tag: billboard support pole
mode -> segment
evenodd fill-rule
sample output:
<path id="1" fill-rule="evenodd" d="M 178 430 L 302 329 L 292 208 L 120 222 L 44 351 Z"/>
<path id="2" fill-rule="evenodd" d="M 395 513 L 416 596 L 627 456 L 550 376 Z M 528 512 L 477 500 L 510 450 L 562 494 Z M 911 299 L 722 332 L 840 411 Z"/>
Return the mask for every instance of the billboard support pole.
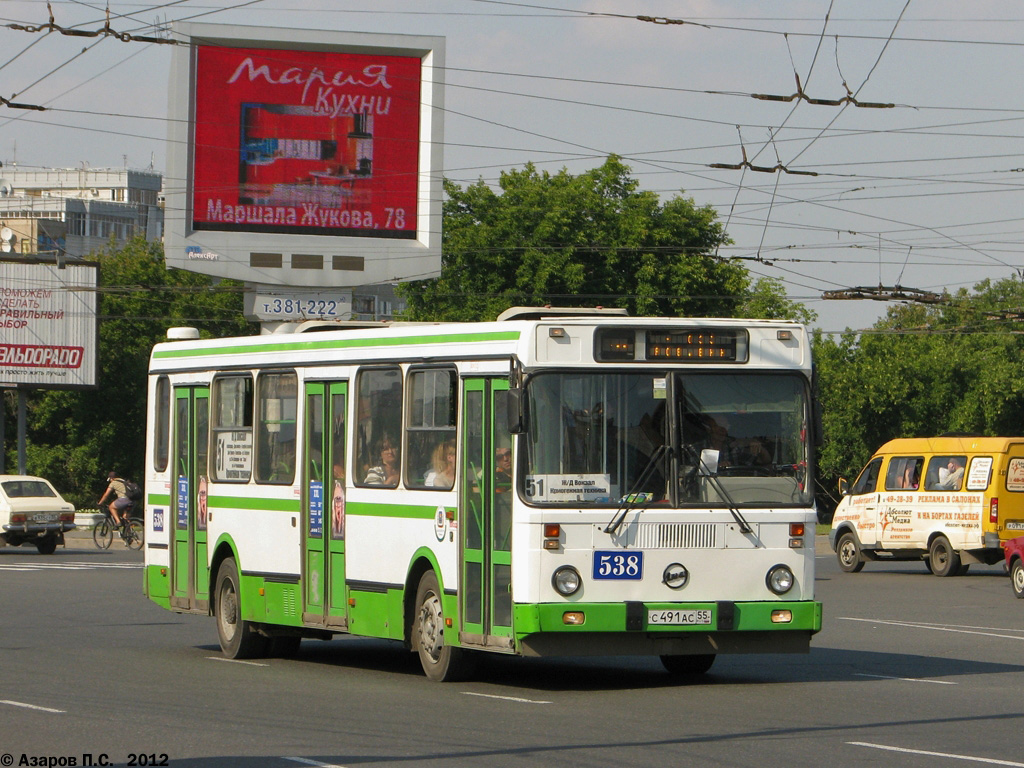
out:
<path id="1" fill-rule="evenodd" d="M 19 388 L 17 391 L 18 395 L 17 408 L 17 438 L 18 460 L 18 473 L 23 475 L 27 474 L 26 465 L 26 405 L 27 397 L 26 390 Z"/>

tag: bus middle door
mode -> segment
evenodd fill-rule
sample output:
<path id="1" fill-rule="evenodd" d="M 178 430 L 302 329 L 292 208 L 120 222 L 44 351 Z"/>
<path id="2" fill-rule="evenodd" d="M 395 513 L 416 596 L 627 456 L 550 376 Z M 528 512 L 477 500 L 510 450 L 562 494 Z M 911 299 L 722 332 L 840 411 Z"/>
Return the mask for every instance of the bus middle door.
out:
<path id="1" fill-rule="evenodd" d="M 303 622 L 328 627 L 347 627 L 345 576 L 345 438 L 347 382 L 307 382 L 305 386 L 305 415 L 303 436 L 305 452 L 302 477 L 303 537 Z"/>
<path id="2" fill-rule="evenodd" d="M 205 387 L 177 387 L 174 394 L 175 430 L 173 461 L 175 485 L 173 534 L 170 553 L 171 579 L 170 603 L 172 607 L 196 611 L 207 611 L 209 604 L 209 583 L 207 541 L 208 499 L 209 388 Z"/>
<path id="3" fill-rule="evenodd" d="M 513 650 L 511 572 L 512 502 L 513 497 L 511 441 L 507 423 L 508 381 L 503 378 L 466 378 L 463 383 L 463 459 L 459 513 L 461 554 L 460 618 L 461 622 L 460 640 L 463 644 L 501 650 Z"/>

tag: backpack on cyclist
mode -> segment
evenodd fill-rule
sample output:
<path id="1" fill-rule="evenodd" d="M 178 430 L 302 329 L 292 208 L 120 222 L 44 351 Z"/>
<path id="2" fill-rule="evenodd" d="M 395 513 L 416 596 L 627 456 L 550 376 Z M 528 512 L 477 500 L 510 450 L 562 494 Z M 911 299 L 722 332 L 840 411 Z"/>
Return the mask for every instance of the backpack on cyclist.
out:
<path id="1" fill-rule="evenodd" d="M 140 502 L 143 498 L 143 493 L 141 487 L 136 483 L 128 479 L 124 479 L 123 482 L 124 482 L 126 495 L 132 502 Z"/>

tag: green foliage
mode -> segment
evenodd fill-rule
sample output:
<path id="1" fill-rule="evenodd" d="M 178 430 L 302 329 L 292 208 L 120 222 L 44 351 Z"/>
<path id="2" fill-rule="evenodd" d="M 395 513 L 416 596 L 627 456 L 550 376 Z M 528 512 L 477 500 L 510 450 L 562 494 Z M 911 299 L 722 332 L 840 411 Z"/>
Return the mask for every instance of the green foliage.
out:
<path id="1" fill-rule="evenodd" d="M 943 304 L 933 306 L 903 305 L 893 308 L 876 324 L 874 332 L 830 338 L 815 334 L 814 349 L 826 440 L 819 454 L 819 486 L 831 493 L 839 476 L 852 478 L 883 442 L 896 437 L 932 436 L 950 432 L 1011 436 L 1021 434 L 1024 423 L 1024 340 L 1015 331 L 1014 321 L 1006 319 L 1007 311 L 1024 307 L 1024 286 L 1019 280 L 1009 279 L 992 284 L 988 280 L 975 286 L 975 294 L 962 290 Z"/>
<path id="2" fill-rule="evenodd" d="M 625 306 L 633 315 L 730 316 L 749 288 L 748 272 L 739 264 L 714 258 L 714 248 L 729 241 L 710 206 L 697 207 L 693 200 L 675 197 L 662 205 L 654 192 L 639 191 L 628 167 L 613 155 L 600 167 L 577 176 L 537 171 L 533 166 L 501 173 L 498 193 L 481 181 L 464 189 L 449 181 L 445 181 L 443 264 L 440 278 L 399 285 L 399 292 L 408 302 L 407 319 L 460 321 L 493 319 L 505 309 L 517 305 Z"/>
<path id="3" fill-rule="evenodd" d="M 26 460 L 28 472 L 49 478 L 76 506 L 92 506 L 104 490 L 106 474 L 111 468 L 131 478 L 143 478 L 146 422 L 146 380 L 151 347 L 165 338 L 167 328 L 177 325 L 195 325 L 205 337 L 253 333 L 256 329 L 243 321 L 241 285 L 224 280 L 215 289 L 209 276 L 177 270 L 165 270 L 161 246 L 137 237 L 119 250 L 113 247 L 94 256 L 100 264 L 98 386 L 96 390 L 65 391 L 43 390 L 31 392 L 28 401 L 28 442 Z M 17 465 L 14 440 L 6 440 L 8 472 Z M 8 435 L 13 434 L 15 413 L 11 406 L 6 421 Z"/>
<path id="4" fill-rule="evenodd" d="M 737 308 L 735 316 L 744 318 L 779 319 L 794 320 L 808 326 L 817 319 L 817 314 L 803 305 L 788 299 L 782 282 L 773 278 L 760 278 Z"/>

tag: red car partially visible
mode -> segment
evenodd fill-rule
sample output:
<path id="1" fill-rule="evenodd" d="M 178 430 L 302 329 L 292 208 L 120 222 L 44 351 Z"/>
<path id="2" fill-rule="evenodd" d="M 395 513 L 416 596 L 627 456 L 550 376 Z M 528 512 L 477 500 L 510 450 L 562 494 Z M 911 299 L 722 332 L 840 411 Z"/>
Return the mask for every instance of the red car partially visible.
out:
<path id="1" fill-rule="evenodd" d="M 1024 536 L 1005 541 L 1005 561 L 1010 577 L 1012 589 L 1017 598 L 1024 599 Z"/>

